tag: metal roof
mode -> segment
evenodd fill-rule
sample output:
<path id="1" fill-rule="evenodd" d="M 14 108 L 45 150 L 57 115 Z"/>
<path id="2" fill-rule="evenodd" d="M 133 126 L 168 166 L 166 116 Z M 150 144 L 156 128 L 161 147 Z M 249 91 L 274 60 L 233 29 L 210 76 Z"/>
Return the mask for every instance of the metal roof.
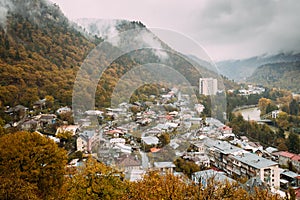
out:
<path id="1" fill-rule="evenodd" d="M 295 178 L 300 175 L 296 173 L 291 171 L 286 171 L 282 173 L 281 174 L 291 178 Z"/>
<path id="2" fill-rule="evenodd" d="M 154 162 L 154 167 L 159 168 L 172 168 L 176 167 L 175 164 L 174 164 L 171 162 Z"/>
<path id="3" fill-rule="evenodd" d="M 264 158 L 252 153 L 244 153 L 241 155 L 233 156 L 234 158 L 235 159 L 247 165 L 249 165 L 257 169 L 266 168 L 271 166 L 278 165 L 278 163 L 272 161 Z"/>

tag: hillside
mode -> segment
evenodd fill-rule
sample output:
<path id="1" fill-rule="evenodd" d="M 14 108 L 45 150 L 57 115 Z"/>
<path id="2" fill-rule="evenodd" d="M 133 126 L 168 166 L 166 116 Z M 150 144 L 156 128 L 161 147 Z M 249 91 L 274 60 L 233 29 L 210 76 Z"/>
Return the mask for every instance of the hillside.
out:
<path id="1" fill-rule="evenodd" d="M 220 71 L 220 73 L 232 80 L 239 81 L 244 81 L 248 78 L 247 77 L 251 76 L 258 67 L 263 65 L 276 63 L 291 62 L 295 62 L 300 61 L 300 53 L 296 53 L 290 52 L 292 53 L 280 53 L 272 55 L 267 55 L 257 56 L 245 59 L 235 60 L 230 60 L 218 62 L 217 65 Z"/>
<path id="2" fill-rule="evenodd" d="M 110 99 L 114 89 L 118 84 L 120 78 L 136 66 L 166 66 L 161 69 L 157 68 L 153 71 L 144 70 L 139 74 L 144 77 L 155 77 L 160 85 L 169 81 L 176 85 L 181 85 L 185 87 L 189 84 L 194 88 L 198 88 L 198 81 L 201 76 L 217 77 L 216 73 L 208 70 L 200 64 L 173 50 L 151 32 L 140 22 L 131 22 L 124 20 L 119 20 L 110 22 L 106 20 L 82 20 L 82 24 L 98 23 L 100 21 L 101 25 L 90 25 L 84 31 L 67 19 L 60 10 L 58 6 L 47 1 L 28 0 L 22 1 L 6 0 L 4 4 L 0 4 L 6 15 L 1 22 L 0 43 L 0 107 L 13 106 L 21 104 L 30 108 L 36 100 L 44 98 L 48 95 L 53 96 L 57 105 L 72 105 L 72 99 L 75 78 L 84 61 L 89 61 L 97 51 L 92 67 L 83 73 L 80 91 L 82 97 L 95 99 L 95 104 L 97 108 L 110 106 Z M 134 78 L 124 80 L 121 89 L 127 95 L 132 93 L 131 89 L 138 89 L 133 95 L 133 99 L 138 99 L 142 91 L 149 95 L 158 93 L 159 86 L 140 88 L 145 84 L 154 80 L 138 81 Z M 120 34 L 116 45 L 116 41 L 104 42 L 102 38 L 106 39 L 114 31 L 120 33 L 127 32 L 127 34 Z M 95 75 L 99 68 L 107 65 L 109 66 L 103 73 L 100 80 L 90 78 Z M 126 53 L 121 53 L 123 46 L 133 50 Z M 109 60 L 116 55 L 122 55 L 113 60 Z M 95 97 L 91 91 L 96 86 Z M 105 49 L 96 48 L 100 43 Z M 140 48 L 134 50 L 138 45 Z M 103 26 L 104 21 L 107 25 Z"/>
<path id="3" fill-rule="evenodd" d="M 103 40 L 79 29 L 77 25 L 67 19 L 57 5 L 51 3 L 46 0 L 39 1 L 33 0 L 17 1 L 11 0 L 7 0 L 0 6 L 5 15 L 1 17 L 0 38 L 0 107 L 7 106 L 14 106 L 20 104 L 29 107 L 37 100 L 49 95 L 54 97 L 57 104 L 71 106 L 74 83 L 77 73 L 83 62 L 91 51 Z M 111 92 L 112 85 L 110 83 L 112 77 L 118 77 L 117 71 L 111 71 L 106 75 L 108 84 L 99 86 L 100 90 L 97 97 L 98 106 L 107 105 L 108 97 L 107 93 Z M 132 61 L 124 62 L 122 65 L 130 66 Z M 117 69 L 124 70 L 118 64 Z M 132 24 L 128 21 L 127 24 Z"/>
<path id="4" fill-rule="evenodd" d="M 184 55 L 179 52 L 177 52 L 168 46 L 168 44 L 161 40 L 152 33 L 147 29 L 146 34 L 142 32 L 137 31 L 127 34 L 126 31 L 133 29 L 143 29 L 146 27 L 140 22 L 129 22 L 125 20 L 118 20 L 96 19 L 89 19 L 88 18 L 75 20 L 81 27 L 92 35 L 96 35 L 99 37 L 107 39 L 108 37 L 117 36 L 121 36 L 122 43 L 121 45 L 125 46 L 126 45 L 130 46 L 138 44 L 144 44 L 142 46 L 151 46 L 151 47 L 165 50 L 164 54 L 166 59 L 161 59 L 162 53 L 158 54 L 158 52 L 152 52 L 152 54 L 143 55 L 143 61 L 138 63 L 145 63 L 150 61 L 155 63 L 156 62 L 166 63 L 170 66 L 175 68 L 181 73 L 191 82 L 193 86 L 198 86 L 198 81 L 199 77 L 215 77 L 219 79 L 220 83 L 223 81 L 224 82 L 225 88 L 232 88 L 236 86 L 232 81 L 230 81 L 223 77 L 222 81 L 221 78 L 217 73 L 214 66 L 213 66 L 208 62 L 200 59 L 195 56 L 191 55 Z M 177 63 L 178 59 L 175 58 L 174 55 L 180 55 L 182 63 L 184 59 L 189 62 L 184 65 Z M 190 73 L 191 65 L 196 66 L 200 72 Z M 220 89 L 223 89 L 224 87 L 220 85 Z"/>
<path id="5" fill-rule="evenodd" d="M 76 72 L 89 51 L 93 48 L 97 42 L 96 40 L 92 41 L 85 38 L 81 33 L 74 29 L 68 19 L 63 15 L 58 7 L 45 1 L 27 1 L 6 1 L 7 6 L 1 5 L 1 9 L 7 11 L 5 20 L 0 29 L 0 105 L 7 105 L 11 106 L 21 104 L 28 106 L 38 99 L 43 98 L 47 95 L 51 95 L 61 104 L 71 103 L 71 92 Z"/>
<path id="6" fill-rule="evenodd" d="M 247 82 L 249 82 L 259 84 L 270 87 L 274 87 L 291 90 L 291 91 L 296 92 L 300 92 L 300 87 L 299 89 L 300 81 L 300 62 L 284 62 L 280 63 L 270 64 L 263 65 L 257 68 L 252 75 L 248 78 L 247 77 Z"/>
<path id="7" fill-rule="evenodd" d="M 219 74 L 219 81 L 222 81 L 226 89 L 238 89 L 239 87 L 239 85 L 233 81 L 228 79 L 228 77 L 221 73 L 221 71 L 215 66 L 214 66 L 215 64 L 201 59 L 194 55 L 187 55 L 191 60 L 195 61 L 198 65 L 202 66 L 210 71 L 215 72 L 213 73 Z"/>

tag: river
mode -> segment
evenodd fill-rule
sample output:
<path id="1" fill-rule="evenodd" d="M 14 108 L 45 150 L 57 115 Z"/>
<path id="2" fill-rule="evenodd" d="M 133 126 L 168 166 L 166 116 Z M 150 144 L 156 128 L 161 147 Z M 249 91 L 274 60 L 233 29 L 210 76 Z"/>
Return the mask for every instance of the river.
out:
<path id="1" fill-rule="evenodd" d="M 261 113 L 259 109 L 256 107 L 252 108 L 243 109 L 236 112 L 238 112 L 242 114 L 242 115 L 245 120 L 252 120 L 256 121 L 260 120 L 260 113 Z"/>

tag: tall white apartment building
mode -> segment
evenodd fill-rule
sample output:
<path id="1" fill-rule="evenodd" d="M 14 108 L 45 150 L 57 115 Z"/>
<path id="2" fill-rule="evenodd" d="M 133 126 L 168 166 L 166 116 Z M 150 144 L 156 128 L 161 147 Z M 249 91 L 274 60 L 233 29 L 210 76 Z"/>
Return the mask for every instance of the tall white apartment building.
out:
<path id="1" fill-rule="evenodd" d="M 211 78 L 200 78 L 199 81 L 199 93 L 205 95 L 216 95 L 217 93 L 218 88 L 217 83 L 217 79 Z"/>

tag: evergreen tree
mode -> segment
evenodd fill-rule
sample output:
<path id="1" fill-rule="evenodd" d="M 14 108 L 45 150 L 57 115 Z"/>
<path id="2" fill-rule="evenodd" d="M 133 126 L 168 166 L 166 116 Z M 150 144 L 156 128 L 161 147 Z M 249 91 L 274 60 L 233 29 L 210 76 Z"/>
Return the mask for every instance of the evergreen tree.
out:
<path id="1" fill-rule="evenodd" d="M 289 105 L 289 110 L 291 115 L 298 115 L 299 111 L 299 104 L 298 103 L 294 98 Z"/>

